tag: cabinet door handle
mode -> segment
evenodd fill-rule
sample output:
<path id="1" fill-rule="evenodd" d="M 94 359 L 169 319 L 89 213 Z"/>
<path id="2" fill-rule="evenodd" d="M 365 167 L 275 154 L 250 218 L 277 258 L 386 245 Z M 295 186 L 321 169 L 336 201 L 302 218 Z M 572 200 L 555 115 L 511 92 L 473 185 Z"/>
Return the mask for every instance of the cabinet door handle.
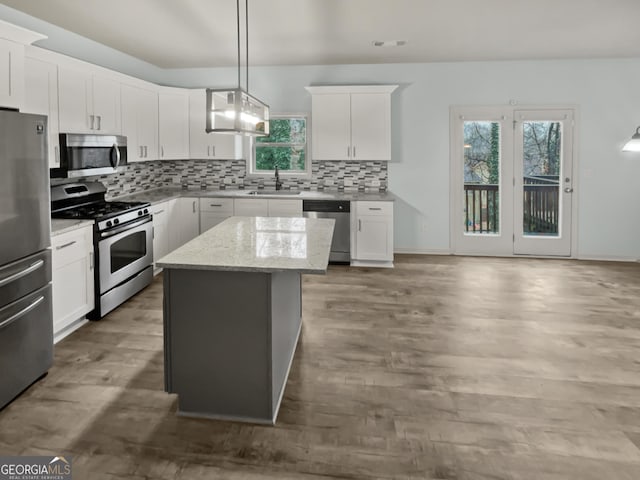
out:
<path id="1" fill-rule="evenodd" d="M 210 156 L 210 146 L 207 146 L 207 156 Z"/>
<path id="2" fill-rule="evenodd" d="M 216 148 L 214 144 L 212 147 L 212 156 L 215 157 L 216 155 Z"/>
<path id="3" fill-rule="evenodd" d="M 148 156 L 148 146 L 145 145 L 144 148 L 144 155 L 146 159 Z"/>
<path id="4" fill-rule="evenodd" d="M 144 158 L 144 147 L 142 146 L 138 147 L 140 148 L 140 152 L 139 156 L 140 158 Z"/>
<path id="5" fill-rule="evenodd" d="M 350 146 L 347 146 L 347 156 L 349 159 L 350 155 Z"/>
<path id="6" fill-rule="evenodd" d="M 99 114 L 97 117 L 98 121 L 97 130 L 101 130 L 101 117 Z"/>
<path id="7" fill-rule="evenodd" d="M 380 207 L 369 207 L 369 210 L 374 211 L 379 211 L 383 209 Z"/>
<path id="8" fill-rule="evenodd" d="M 155 212 L 152 213 L 155 215 L 156 215 L 160 214 L 164 212 L 164 208 L 163 210 L 159 210 Z"/>
<path id="9" fill-rule="evenodd" d="M 77 241 L 72 241 L 65 244 L 58 246 L 56 246 L 56 250 L 60 250 L 71 246 L 75 244 L 76 242 Z"/>
<path id="10" fill-rule="evenodd" d="M 222 207 L 222 204 L 210 204 L 210 206 L 215 207 Z"/>
<path id="11" fill-rule="evenodd" d="M 93 130 L 95 129 L 95 117 L 94 115 L 90 115 L 90 129 Z"/>
<path id="12" fill-rule="evenodd" d="M 165 157 L 164 156 L 164 149 L 161 145 L 161 156 Z"/>
<path id="13" fill-rule="evenodd" d="M 362 230 L 361 225 L 362 227 L 362 222 L 360 218 L 358 221 L 358 231 L 361 231 Z"/>
<path id="14" fill-rule="evenodd" d="M 54 163 L 59 166 L 60 164 L 59 148 L 58 146 L 54 146 Z"/>
<path id="15" fill-rule="evenodd" d="M 92 250 L 90 253 L 89 262 L 89 266 L 90 270 L 93 270 L 94 268 L 94 253 Z"/>
<path id="16" fill-rule="evenodd" d="M 195 199 L 192 203 L 192 209 L 193 213 L 196 213 L 196 203 Z"/>
<path id="17" fill-rule="evenodd" d="M 356 156 L 356 148 L 354 145 L 352 148 L 353 156 L 354 159 Z"/>

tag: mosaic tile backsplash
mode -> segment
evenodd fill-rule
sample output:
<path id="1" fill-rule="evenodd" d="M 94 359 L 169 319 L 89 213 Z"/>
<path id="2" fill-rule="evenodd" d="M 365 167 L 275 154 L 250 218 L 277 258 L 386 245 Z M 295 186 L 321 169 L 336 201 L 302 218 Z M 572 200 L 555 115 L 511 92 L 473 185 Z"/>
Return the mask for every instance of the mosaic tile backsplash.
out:
<path id="1" fill-rule="evenodd" d="M 248 177 L 245 160 L 224 161 L 220 160 L 184 160 L 139 162 L 128 164 L 120 173 L 90 178 L 103 182 L 108 190 L 108 199 L 164 186 L 179 186 L 190 189 L 275 189 L 275 178 Z M 281 177 L 283 189 L 358 192 L 383 192 L 387 190 L 388 181 L 387 162 L 355 162 L 338 161 L 334 162 L 312 162 L 312 178 Z M 68 183 L 67 179 L 54 183 Z"/>

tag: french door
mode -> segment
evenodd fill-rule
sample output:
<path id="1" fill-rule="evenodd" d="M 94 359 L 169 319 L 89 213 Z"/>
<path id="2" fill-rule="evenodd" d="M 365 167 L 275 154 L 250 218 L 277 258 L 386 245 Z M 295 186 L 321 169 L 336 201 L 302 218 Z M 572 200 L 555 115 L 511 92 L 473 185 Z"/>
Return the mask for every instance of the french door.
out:
<path id="1" fill-rule="evenodd" d="M 512 108 L 456 108 L 451 109 L 451 206 L 451 231 L 453 251 L 457 254 L 571 256 L 572 209 L 573 111 L 569 109 L 544 109 L 516 110 Z"/>

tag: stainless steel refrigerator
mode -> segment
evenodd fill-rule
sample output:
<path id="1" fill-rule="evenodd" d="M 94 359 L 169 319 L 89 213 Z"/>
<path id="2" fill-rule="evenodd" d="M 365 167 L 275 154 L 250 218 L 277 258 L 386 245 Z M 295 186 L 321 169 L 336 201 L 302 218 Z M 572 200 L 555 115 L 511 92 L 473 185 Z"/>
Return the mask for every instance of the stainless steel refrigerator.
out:
<path id="1" fill-rule="evenodd" d="M 0 408 L 4 406 L 35 381 L 45 374 L 52 363 L 53 353 L 53 334 L 51 296 L 51 269 L 49 184 L 46 148 L 47 117 L 4 110 L 0 110 Z"/>

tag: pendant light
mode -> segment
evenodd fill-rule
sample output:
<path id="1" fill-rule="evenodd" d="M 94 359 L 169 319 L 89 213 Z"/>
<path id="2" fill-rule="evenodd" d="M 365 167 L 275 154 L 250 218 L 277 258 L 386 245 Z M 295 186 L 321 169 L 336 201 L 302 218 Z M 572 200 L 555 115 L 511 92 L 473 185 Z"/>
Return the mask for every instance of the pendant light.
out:
<path id="1" fill-rule="evenodd" d="M 640 152 L 640 127 L 636 128 L 636 132 L 632 137 L 624 146 L 622 150 L 622 151 L 631 152 Z"/>
<path id="2" fill-rule="evenodd" d="M 248 0 L 245 0 L 245 36 L 246 58 L 246 90 L 241 88 L 241 56 L 240 33 L 240 0 L 236 0 L 237 14 L 238 87 L 229 89 L 206 89 L 206 133 L 218 133 L 241 134 L 251 136 L 267 136 L 269 132 L 269 106 L 249 93 L 248 74 Z"/>

